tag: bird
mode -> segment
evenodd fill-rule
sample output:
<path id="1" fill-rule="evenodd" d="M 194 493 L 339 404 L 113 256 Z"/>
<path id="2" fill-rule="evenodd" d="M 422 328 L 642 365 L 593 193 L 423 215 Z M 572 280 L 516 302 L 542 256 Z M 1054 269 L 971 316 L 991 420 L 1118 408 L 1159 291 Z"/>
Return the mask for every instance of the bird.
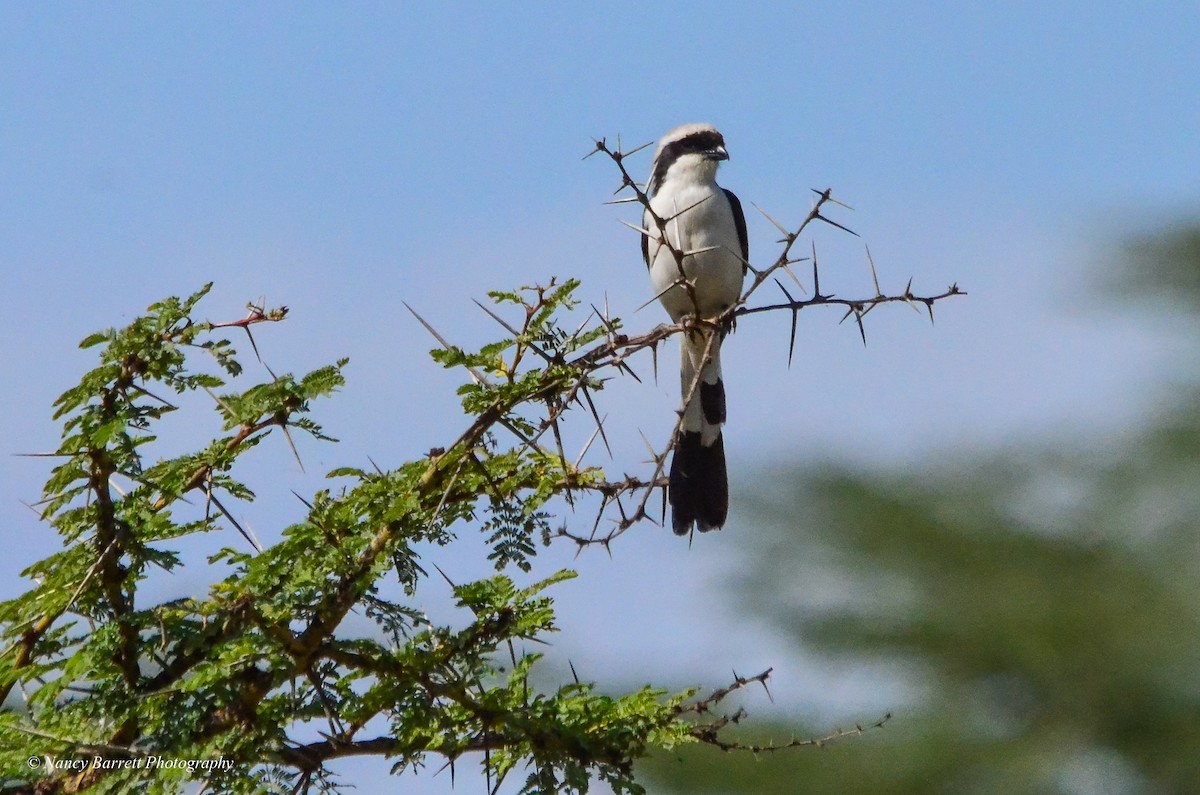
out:
<path id="1" fill-rule="evenodd" d="M 658 141 L 646 190 L 648 206 L 643 215 L 642 253 L 656 295 L 673 321 L 716 318 L 738 301 L 750 258 L 744 210 L 735 194 L 716 183 L 718 165 L 729 158 L 723 135 L 710 123 L 689 123 L 672 129 Z M 674 534 L 687 535 L 697 528 L 702 532 L 720 529 L 728 518 L 729 494 L 722 429 L 726 419 L 726 403 L 720 356 L 721 345 L 729 324 L 717 330 L 698 329 L 681 336 L 681 391 L 685 403 L 667 482 Z M 665 241 L 658 220 L 665 222 Z"/>

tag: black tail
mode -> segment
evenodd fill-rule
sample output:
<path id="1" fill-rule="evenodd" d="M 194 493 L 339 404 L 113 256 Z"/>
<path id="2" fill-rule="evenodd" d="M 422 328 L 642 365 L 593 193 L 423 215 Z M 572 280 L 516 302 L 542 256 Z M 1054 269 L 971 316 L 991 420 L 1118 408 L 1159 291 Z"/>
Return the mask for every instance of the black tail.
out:
<path id="1" fill-rule="evenodd" d="M 672 510 L 672 525 L 675 535 L 690 534 L 694 523 L 702 533 L 718 529 L 726 522 L 728 510 L 728 483 L 722 435 L 718 435 L 711 445 L 702 445 L 700 432 L 681 432 L 675 445 L 669 480 L 669 500 Z"/>

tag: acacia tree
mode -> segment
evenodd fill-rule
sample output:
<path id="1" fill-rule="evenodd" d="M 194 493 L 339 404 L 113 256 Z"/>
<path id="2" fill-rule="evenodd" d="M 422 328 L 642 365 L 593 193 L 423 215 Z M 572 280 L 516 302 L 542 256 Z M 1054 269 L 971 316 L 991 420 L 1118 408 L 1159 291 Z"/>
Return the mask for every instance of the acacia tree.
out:
<path id="1" fill-rule="evenodd" d="M 265 549 L 237 521 L 229 505 L 254 496 L 239 474 L 239 460 L 270 435 L 300 433 L 328 442 L 311 409 L 342 386 L 344 360 L 302 375 L 273 375 L 249 385 L 229 335 L 283 320 L 287 310 L 256 307 L 242 320 L 214 323 L 197 319 L 208 285 L 186 299 L 164 299 L 123 329 L 94 333 L 81 344 L 99 349 L 99 364 L 54 404 L 64 432 L 40 506 L 41 516 L 61 536 L 61 547 L 24 571 L 34 585 L 1 607 L 0 697 L 25 696 L 0 715 L 0 769 L 10 785 L 38 792 L 172 792 L 198 778 L 213 792 L 304 791 L 334 788 L 326 763 L 349 756 L 386 756 L 399 774 L 438 755 L 451 767 L 466 755 L 479 759 L 494 792 L 517 767 L 524 771 L 523 793 L 586 792 L 591 776 L 621 792 L 640 793 L 631 764 L 651 750 L 698 742 L 731 748 L 722 731 L 743 713 L 722 714 L 719 704 L 730 693 L 769 676 L 742 677 L 703 696 L 649 687 L 611 698 L 586 681 L 544 691 L 529 678 L 541 655 L 516 653 L 518 640 L 541 640 L 556 627 L 549 587 L 575 575 L 564 569 L 522 588 L 509 574 L 532 570 L 538 543 L 608 544 L 631 527 L 654 519 L 646 505 L 666 485 L 663 470 L 675 433 L 642 475 L 609 481 L 601 468 L 573 460 L 562 448 L 562 426 L 573 413 L 603 430 L 595 404 L 605 378 L 631 373 L 628 362 L 678 333 L 715 335 L 736 314 L 838 304 L 857 320 L 877 304 L 892 301 L 932 303 L 959 292 L 956 286 L 937 296 L 894 295 L 851 301 L 821 294 L 769 306 L 746 304 L 753 292 L 797 261 L 790 253 L 806 228 L 835 200 L 825 190 L 769 268 L 754 272 L 741 302 L 722 318 L 694 319 L 627 336 L 618 320 L 596 312 L 571 332 L 561 322 L 576 304 L 574 280 L 490 295 L 504 335 L 472 352 L 439 340 L 434 359 L 462 372 L 463 432 L 443 446 L 390 470 L 343 467 L 329 473 L 334 485 L 305 498 L 306 515 Z M 452 587 L 466 626 L 431 626 L 415 599 L 416 588 L 435 561 L 418 559 L 417 548 L 436 550 L 466 531 L 485 533 L 497 575 Z M 155 602 L 142 588 L 150 575 L 198 565 L 171 548 L 183 538 L 224 529 L 245 539 L 206 560 L 227 573 L 202 595 Z M 158 431 L 181 394 L 207 392 L 224 428 L 222 435 L 182 455 L 159 456 Z M 647 207 L 646 195 L 625 170 L 625 154 L 600 142 L 595 150 L 611 157 L 636 202 Z M 596 513 L 579 528 L 563 509 L 590 497 Z M 378 630 L 366 638 L 345 626 L 352 611 L 373 619 Z M 400 578 L 399 595 L 380 587 L 390 575 Z M 81 760 L 77 766 L 38 764 L 42 760 Z"/>

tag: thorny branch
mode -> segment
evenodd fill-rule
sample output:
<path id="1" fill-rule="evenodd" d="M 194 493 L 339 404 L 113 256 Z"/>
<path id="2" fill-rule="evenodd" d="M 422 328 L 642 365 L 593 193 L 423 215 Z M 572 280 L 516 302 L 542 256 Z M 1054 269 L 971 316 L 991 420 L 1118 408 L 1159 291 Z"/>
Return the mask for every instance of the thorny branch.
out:
<path id="1" fill-rule="evenodd" d="M 246 333 L 252 348 L 259 362 L 264 364 L 251 331 L 251 326 L 264 322 L 277 322 L 285 318 L 289 310 L 287 306 L 270 309 L 266 309 L 265 302 L 260 304 L 251 303 L 247 305 L 248 312 L 246 316 L 238 320 L 214 323 L 208 323 L 208 329 L 233 328 L 242 328 Z"/>
<path id="2" fill-rule="evenodd" d="M 726 740 L 718 734 L 728 726 L 737 724 L 749 714 L 740 706 L 736 711 L 722 715 L 708 722 L 696 722 L 691 734 L 701 742 L 717 747 L 724 751 L 747 751 L 756 754 L 800 747 L 821 747 L 830 742 L 852 735 L 860 735 L 869 730 L 881 728 L 893 717 L 890 711 L 872 724 L 856 724 L 853 730 L 837 729 L 821 738 L 791 738 L 785 743 L 770 742 L 765 745 Z M 734 672 L 732 681 L 729 685 L 715 690 L 706 697 L 681 705 L 676 710 L 677 715 L 689 714 L 702 715 L 708 714 L 728 696 L 753 684 L 760 684 L 770 699 L 767 682 L 773 670 L 769 668 L 755 676 L 743 677 Z"/>

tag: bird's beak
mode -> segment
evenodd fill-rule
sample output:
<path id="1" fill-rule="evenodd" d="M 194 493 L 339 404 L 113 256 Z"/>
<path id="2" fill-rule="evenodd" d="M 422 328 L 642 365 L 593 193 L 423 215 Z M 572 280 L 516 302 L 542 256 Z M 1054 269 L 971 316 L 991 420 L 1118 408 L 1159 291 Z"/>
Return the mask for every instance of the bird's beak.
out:
<path id="1" fill-rule="evenodd" d="M 705 152 L 706 159 L 721 161 L 729 159 L 729 154 L 724 146 L 718 146 Z"/>

